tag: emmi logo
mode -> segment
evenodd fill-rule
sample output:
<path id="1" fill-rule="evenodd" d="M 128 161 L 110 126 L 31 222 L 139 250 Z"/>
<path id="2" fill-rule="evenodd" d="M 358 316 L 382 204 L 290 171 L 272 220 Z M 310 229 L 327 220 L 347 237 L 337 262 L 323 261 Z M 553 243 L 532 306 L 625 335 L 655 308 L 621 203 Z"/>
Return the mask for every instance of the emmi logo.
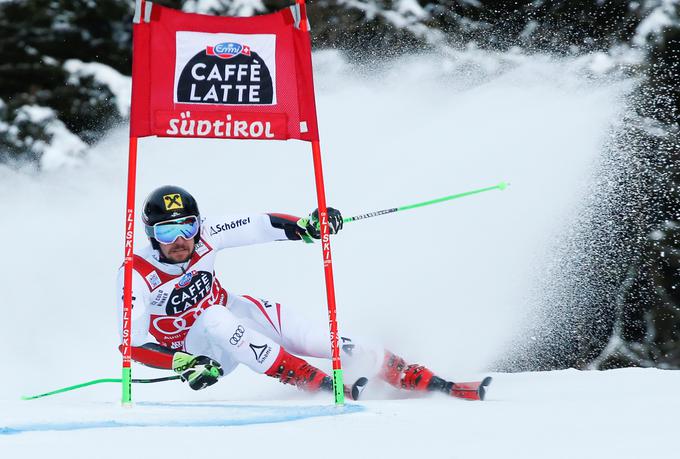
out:
<path id="1" fill-rule="evenodd" d="M 244 46 L 238 43 L 230 42 L 224 42 L 226 43 L 221 43 L 214 46 L 206 46 L 206 54 L 210 56 L 216 56 L 223 59 L 230 59 L 240 54 L 243 54 L 250 57 L 250 49 L 248 46 Z"/>

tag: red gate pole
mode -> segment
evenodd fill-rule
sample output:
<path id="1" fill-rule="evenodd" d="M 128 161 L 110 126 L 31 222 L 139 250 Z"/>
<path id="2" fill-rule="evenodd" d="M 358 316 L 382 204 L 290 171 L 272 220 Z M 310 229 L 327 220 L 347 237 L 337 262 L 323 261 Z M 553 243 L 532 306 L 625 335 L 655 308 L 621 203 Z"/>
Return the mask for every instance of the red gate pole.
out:
<path id="1" fill-rule="evenodd" d="M 312 148 L 315 177 L 321 234 L 323 260 L 327 298 L 332 354 L 332 363 L 335 400 L 336 405 L 344 405 L 344 389 L 343 376 L 339 348 L 339 340 L 337 320 L 335 294 L 328 218 L 321 159 L 321 153 L 319 141 L 312 141 Z"/>
<path id="2" fill-rule="evenodd" d="M 328 224 L 328 216 L 322 167 L 321 152 L 319 140 L 312 140 L 312 151 L 319 216 L 326 289 L 331 343 L 334 393 L 335 397 L 335 404 L 340 406 L 344 405 L 344 388 L 343 375 L 340 356 L 335 294 L 329 229 Z M 301 17 L 301 30 L 309 32 L 305 0 L 295 0 L 300 9 Z M 312 77 L 312 92 L 314 86 Z"/>
<path id="3" fill-rule="evenodd" d="M 130 137 L 129 147 L 128 170 L 127 199 L 127 204 L 125 224 L 124 269 L 123 311 L 122 352 L 123 356 L 122 369 L 122 402 L 123 406 L 132 404 L 131 383 L 131 327 L 132 293 L 133 256 L 134 234 L 134 225 L 137 149 L 137 137 Z"/>

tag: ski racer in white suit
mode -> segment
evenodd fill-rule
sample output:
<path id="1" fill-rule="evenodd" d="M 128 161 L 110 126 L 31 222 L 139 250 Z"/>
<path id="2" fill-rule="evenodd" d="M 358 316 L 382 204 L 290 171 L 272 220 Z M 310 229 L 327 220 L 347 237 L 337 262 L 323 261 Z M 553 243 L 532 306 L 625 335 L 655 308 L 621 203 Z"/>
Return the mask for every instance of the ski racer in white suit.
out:
<path id="1" fill-rule="evenodd" d="M 275 302 L 248 295 L 237 295 L 224 289 L 215 275 L 214 266 L 217 252 L 228 248 L 282 240 L 304 240 L 309 242 L 320 237 L 316 210 L 306 219 L 283 214 L 233 215 L 221 218 L 201 217 L 195 198 L 184 189 L 176 186 L 163 186 L 151 192 L 144 203 L 142 217 L 151 245 L 135 253 L 132 283 L 132 359 L 152 367 L 175 370 L 192 389 L 199 390 L 216 383 L 220 377 L 232 371 L 239 364 L 244 364 L 254 371 L 309 391 L 332 391 L 332 378 L 298 356 L 332 358 L 328 330 L 312 326 L 299 318 L 289 308 Z M 360 360 L 363 368 L 373 368 L 372 372 L 397 388 L 442 391 L 452 394 L 453 384 L 433 375 L 431 371 L 419 365 L 406 365 L 403 359 L 378 346 L 343 336 L 341 340 L 341 360 Z M 332 235 L 342 229 L 342 217 L 339 211 L 328 207 L 329 228 Z M 119 326 L 122 334 L 122 315 L 124 274 L 121 266 L 117 281 L 117 299 L 121 320 Z M 351 398 L 357 398 L 361 386 L 345 391 Z"/>

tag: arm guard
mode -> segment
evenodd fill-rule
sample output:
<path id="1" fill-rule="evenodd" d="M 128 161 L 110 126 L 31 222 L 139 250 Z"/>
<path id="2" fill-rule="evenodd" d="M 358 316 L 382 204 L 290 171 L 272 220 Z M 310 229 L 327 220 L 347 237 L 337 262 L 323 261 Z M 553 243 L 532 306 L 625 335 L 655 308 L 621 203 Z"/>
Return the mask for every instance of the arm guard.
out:
<path id="1" fill-rule="evenodd" d="M 173 357 L 176 352 L 168 348 L 155 343 L 148 342 L 142 345 L 132 347 L 132 359 L 137 362 L 153 368 L 164 369 L 172 369 Z M 119 346 L 119 349 L 122 353 L 122 346 Z"/>
<path id="2" fill-rule="evenodd" d="M 266 215 L 268 215 L 270 219 L 271 225 L 275 228 L 284 230 L 286 237 L 290 240 L 300 240 L 301 238 L 300 234 L 301 228 L 297 224 L 299 217 L 294 216 L 286 214 L 274 213 L 270 213 Z"/>

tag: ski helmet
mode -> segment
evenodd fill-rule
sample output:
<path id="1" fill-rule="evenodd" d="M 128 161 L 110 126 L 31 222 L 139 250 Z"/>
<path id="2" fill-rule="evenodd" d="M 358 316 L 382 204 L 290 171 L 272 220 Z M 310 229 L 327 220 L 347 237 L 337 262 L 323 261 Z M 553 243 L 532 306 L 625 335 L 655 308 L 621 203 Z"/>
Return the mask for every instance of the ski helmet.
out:
<path id="1" fill-rule="evenodd" d="M 154 231 L 153 226 L 158 223 L 184 217 L 195 216 L 200 226 L 200 212 L 195 199 L 188 191 L 178 186 L 170 185 L 166 185 L 156 189 L 149 194 L 143 205 L 142 218 L 145 227 L 145 231 L 151 242 L 153 248 L 159 251 L 159 243 L 154 237 Z M 193 239 L 197 244 L 200 240 L 200 228 Z"/>

